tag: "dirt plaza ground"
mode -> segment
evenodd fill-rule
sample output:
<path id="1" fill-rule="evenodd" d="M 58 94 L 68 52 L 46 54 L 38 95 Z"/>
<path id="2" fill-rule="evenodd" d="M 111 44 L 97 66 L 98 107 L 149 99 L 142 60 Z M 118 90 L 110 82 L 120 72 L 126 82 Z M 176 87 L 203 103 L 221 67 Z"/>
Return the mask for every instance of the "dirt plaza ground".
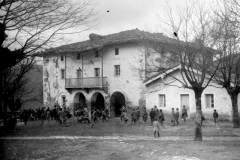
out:
<path id="1" fill-rule="evenodd" d="M 22 122 L 18 123 L 16 134 L 11 134 L 0 137 L 0 159 L 39 159 L 37 160 L 53 159 L 68 160 L 66 159 L 119 160 L 143 160 L 147 159 L 180 160 L 240 160 L 240 129 L 232 128 L 232 123 L 228 122 L 220 122 L 219 126 L 215 127 L 212 121 L 203 121 L 203 141 L 199 142 L 193 141 L 194 137 L 194 120 L 188 120 L 187 124 L 181 124 L 178 126 L 172 126 L 168 119 L 161 130 L 161 138 L 153 138 L 152 127 L 150 122 L 144 123 L 141 122 L 133 125 L 124 126 L 123 122 L 118 118 L 113 118 L 108 122 L 101 122 L 97 124 L 92 128 L 86 123 L 77 123 L 76 117 L 68 120 L 68 127 L 60 127 L 56 121 L 46 122 L 44 126 L 40 128 L 40 121 L 34 121 L 30 122 L 25 126 Z"/>

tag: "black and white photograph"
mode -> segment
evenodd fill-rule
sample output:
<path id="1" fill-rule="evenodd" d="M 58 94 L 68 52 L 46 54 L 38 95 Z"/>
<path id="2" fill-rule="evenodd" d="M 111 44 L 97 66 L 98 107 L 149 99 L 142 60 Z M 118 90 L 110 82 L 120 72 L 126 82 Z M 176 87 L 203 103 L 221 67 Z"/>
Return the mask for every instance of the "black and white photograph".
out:
<path id="1" fill-rule="evenodd" d="M 6 160 L 240 160 L 240 17 L 240 0 L 0 0 L 0 110 L 0 160 Z"/>

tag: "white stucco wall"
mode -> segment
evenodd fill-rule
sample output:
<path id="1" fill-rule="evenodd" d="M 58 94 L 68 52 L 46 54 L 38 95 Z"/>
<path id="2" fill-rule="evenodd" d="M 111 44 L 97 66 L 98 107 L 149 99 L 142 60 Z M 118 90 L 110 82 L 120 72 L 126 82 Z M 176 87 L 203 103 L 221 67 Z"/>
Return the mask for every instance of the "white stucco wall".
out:
<path id="1" fill-rule="evenodd" d="M 196 110 L 195 97 L 193 90 L 183 88 L 181 84 L 180 83 L 176 81 L 173 83 L 171 83 L 171 86 L 167 86 L 163 87 L 163 83 L 159 84 L 159 80 L 152 83 L 147 86 L 148 92 L 146 92 L 146 106 L 149 111 L 152 108 L 156 105 L 159 109 L 162 109 L 164 113 L 166 113 L 170 114 L 172 108 L 179 108 L 181 113 L 180 104 L 181 106 L 181 94 L 189 94 L 190 113 L 193 117 Z M 214 109 L 218 110 L 219 115 L 225 118 L 230 119 L 231 119 L 231 101 L 230 97 L 227 93 L 226 89 L 220 87 L 215 84 L 210 84 L 203 92 L 201 97 L 202 103 L 202 111 L 204 115 L 208 118 L 212 118 L 212 114 Z M 214 96 L 214 108 L 206 108 L 206 94 L 213 94 Z M 159 108 L 159 94 L 165 94 L 166 100 L 166 107 Z M 176 72 L 171 75 L 181 80 L 181 76 L 179 72 Z M 173 79 L 169 77 L 167 77 L 163 79 L 165 83 L 169 83 Z M 215 87 L 211 86 L 213 85 L 217 87 Z"/>
<path id="2" fill-rule="evenodd" d="M 117 91 L 122 92 L 125 96 L 126 102 L 128 106 L 138 106 L 140 99 L 144 98 L 144 95 L 142 93 L 142 86 L 143 88 L 142 80 L 139 75 L 140 74 L 138 70 L 134 70 L 134 68 L 139 68 L 139 64 L 137 59 L 144 55 L 144 47 L 140 46 L 136 44 L 122 44 L 120 45 L 116 45 L 103 49 L 103 77 L 107 77 L 107 81 L 109 85 L 108 90 L 109 95 L 110 95 Z M 78 90 L 74 89 L 72 93 L 68 93 L 65 89 L 65 80 L 61 78 L 61 69 L 65 69 L 65 58 L 63 62 L 60 59 L 60 55 L 53 55 L 44 57 L 44 61 L 43 70 L 44 73 L 43 78 L 44 82 L 43 86 L 44 94 L 44 102 L 45 106 L 49 107 L 53 107 L 54 102 L 58 101 L 61 105 L 61 96 L 65 95 L 67 100 L 67 105 L 73 104 L 74 96 L 77 92 L 81 92 L 85 94 L 86 99 L 90 100 L 93 93 L 99 91 L 96 89 L 90 89 L 90 91 L 87 95 L 84 90 Z M 66 78 L 77 78 L 76 71 L 79 67 L 83 70 L 83 78 L 90 77 L 95 77 L 94 72 L 94 68 L 100 68 L 100 75 L 102 66 L 101 68 L 102 57 L 95 57 L 95 51 L 90 51 L 92 52 L 82 53 L 81 59 L 77 60 L 77 54 L 67 54 L 66 63 Z M 120 76 L 115 76 L 114 65 L 120 65 L 121 72 Z M 115 48 L 119 48 L 119 55 L 115 55 Z M 103 96 L 107 96 L 103 91 L 102 92 Z"/>

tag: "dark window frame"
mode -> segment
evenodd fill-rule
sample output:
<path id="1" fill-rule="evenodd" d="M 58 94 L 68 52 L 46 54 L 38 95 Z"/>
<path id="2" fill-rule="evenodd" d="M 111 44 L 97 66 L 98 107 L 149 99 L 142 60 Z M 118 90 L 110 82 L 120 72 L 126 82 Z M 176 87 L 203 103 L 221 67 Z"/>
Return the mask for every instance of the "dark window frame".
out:
<path id="1" fill-rule="evenodd" d="M 119 48 L 115 48 L 115 55 L 119 55 Z"/>
<path id="2" fill-rule="evenodd" d="M 60 57 L 61 61 L 64 61 L 64 56 L 62 54 Z"/>
<path id="3" fill-rule="evenodd" d="M 80 60 L 81 56 L 81 54 L 79 53 L 77 53 L 77 60 Z"/>
<path id="4" fill-rule="evenodd" d="M 99 52 L 97 51 L 95 51 L 95 56 L 96 58 L 99 57 Z"/>

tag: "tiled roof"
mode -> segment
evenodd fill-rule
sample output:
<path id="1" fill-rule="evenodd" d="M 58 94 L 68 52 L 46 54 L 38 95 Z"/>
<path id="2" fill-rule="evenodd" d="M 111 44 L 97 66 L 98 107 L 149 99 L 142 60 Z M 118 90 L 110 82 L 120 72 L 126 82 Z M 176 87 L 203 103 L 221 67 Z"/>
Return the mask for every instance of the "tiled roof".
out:
<path id="1" fill-rule="evenodd" d="M 144 40 L 150 40 L 167 43 L 176 42 L 175 40 L 166 36 L 165 36 L 161 33 L 151 33 L 143 31 L 141 31 L 138 29 L 133 29 L 135 30 L 130 30 L 124 31 L 117 33 L 104 36 L 93 34 L 89 34 L 90 40 L 79 42 L 61 46 L 60 47 L 52 48 L 40 53 L 38 53 L 38 56 L 43 56 L 47 55 L 64 53 L 69 52 L 69 53 L 80 52 L 84 52 L 97 49 L 101 49 L 102 48 L 110 45 L 126 43 L 131 42 L 140 42 Z"/>

